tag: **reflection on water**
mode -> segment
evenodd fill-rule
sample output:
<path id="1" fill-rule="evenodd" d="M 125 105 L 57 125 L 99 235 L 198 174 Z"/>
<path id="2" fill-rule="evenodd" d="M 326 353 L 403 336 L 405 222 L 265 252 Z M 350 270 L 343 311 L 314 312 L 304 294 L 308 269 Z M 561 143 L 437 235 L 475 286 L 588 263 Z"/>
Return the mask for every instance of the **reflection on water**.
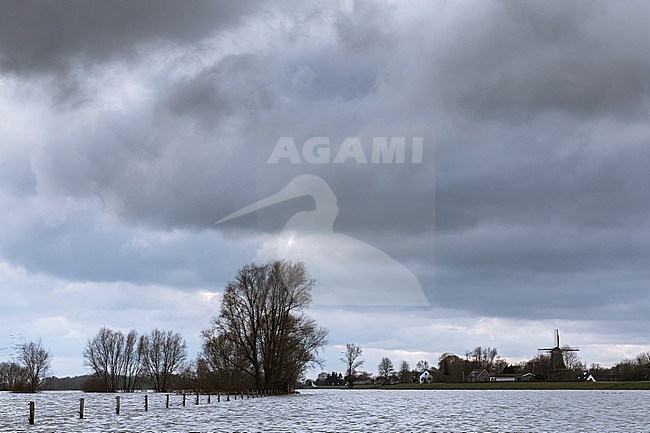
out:
<path id="1" fill-rule="evenodd" d="M 454 391 L 326 390 L 313 389 L 303 391 L 298 395 L 217 402 L 215 397 L 209 405 L 203 395 L 199 406 L 195 405 L 195 398 L 188 396 L 186 408 L 181 406 L 182 397 L 173 394 L 171 409 L 165 409 L 165 395 L 149 394 L 149 412 L 144 411 L 144 398 L 142 394 L 121 394 L 121 415 L 115 416 L 115 394 L 84 394 L 80 392 L 54 392 L 31 395 L 0 392 L 0 432 L 7 432 L 255 432 L 568 432 L 637 432 L 650 431 L 647 420 L 650 403 L 650 391 Z M 28 401 L 36 401 L 36 426 L 28 426 Z M 85 397 L 85 419 L 78 419 L 79 400 Z"/>

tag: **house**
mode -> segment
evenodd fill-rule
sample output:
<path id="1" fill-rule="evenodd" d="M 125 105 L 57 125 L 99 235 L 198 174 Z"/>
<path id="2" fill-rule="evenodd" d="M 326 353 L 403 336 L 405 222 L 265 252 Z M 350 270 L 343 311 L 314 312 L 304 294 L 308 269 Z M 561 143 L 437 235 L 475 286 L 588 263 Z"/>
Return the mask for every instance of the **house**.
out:
<path id="1" fill-rule="evenodd" d="M 486 382 L 491 380 L 491 376 L 490 375 L 485 368 L 481 370 L 472 370 L 469 375 L 467 379 L 468 382 Z"/>
<path id="2" fill-rule="evenodd" d="M 529 372 L 521 376 L 521 381 L 534 381 L 536 380 L 536 376 L 532 373 Z"/>
<path id="3" fill-rule="evenodd" d="M 596 380 L 593 375 L 587 372 L 584 372 L 582 375 L 577 377 L 578 380 L 583 381 L 592 382 L 596 382 Z"/>
<path id="4" fill-rule="evenodd" d="M 433 377 L 429 371 L 427 370 L 426 370 L 420 375 L 419 379 L 419 383 L 423 384 L 426 383 L 432 383 L 433 381 Z"/>

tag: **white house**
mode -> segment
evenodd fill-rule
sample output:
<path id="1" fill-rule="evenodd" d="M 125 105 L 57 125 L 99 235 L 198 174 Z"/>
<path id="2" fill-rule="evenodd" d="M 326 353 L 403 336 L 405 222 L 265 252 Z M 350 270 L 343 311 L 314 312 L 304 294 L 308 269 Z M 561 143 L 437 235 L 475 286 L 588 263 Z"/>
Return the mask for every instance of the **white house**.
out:
<path id="1" fill-rule="evenodd" d="M 432 383 L 433 381 L 433 377 L 428 370 L 426 370 L 420 375 L 419 379 L 419 383 L 423 384 L 426 383 Z"/>

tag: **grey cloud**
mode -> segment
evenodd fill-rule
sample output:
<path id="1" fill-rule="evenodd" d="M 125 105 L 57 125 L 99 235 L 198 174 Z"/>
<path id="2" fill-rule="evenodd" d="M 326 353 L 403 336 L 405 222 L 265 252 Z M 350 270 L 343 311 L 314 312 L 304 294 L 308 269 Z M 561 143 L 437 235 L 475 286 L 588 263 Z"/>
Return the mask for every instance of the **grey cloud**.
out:
<path id="1" fill-rule="evenodd" d="M 378 52 L 387 47 L 392 47 L 394 42 L 391 34 L 395 31 L 396 23 L 390 18 L 394 11 L 388 5 L 377 2 L 371 2 L 353 1 L 350 12 L 338 14 L 334 26 L 337 35 L 343 49 L 353 55 L 370 51 Z"/>
<path id="2" fill-rule="evenodd" d="M 115 282 L 125 281 L 138 285 L 157 285 L 181 288 L 188 291 L 204 288 L 218 290 L 240 264 L 248 260 L 250 255 L 247 250 L 238 250 L 230 244 L 228 256 L 221 253 L 228 246 L 213 232 L 155 232 L 104 224 L 95 212 L 87 211 L 75 215 L 58 224 L 49 223 L 29 215 L 23 215 L 21 222 L 4 221 L 4 225 L 12 228 L 11 232 L 4 233 L 0 239 L 0 254 L 7 262 L 23 267 L 30 273 L 54 276 L 68 281 Z"/>
<path id="3" fill-rule="evenodd" d="M 645 2 L 625 2 L 624 7 L 606 2 L 526 2 L 506 1 L 484 5 L 479 25 L 473 25 L 470 19 L 456 30 L 454 41 L 434 55 L 437 62 L 434 68 L 441 78 L 452 85 L 442 93 L 448 104 L 473 114 L 474 118 L 494 118 L 500 121 L 525 121 L 546 112 L 560 112 L 581 117 L 597 115 L 644 118 L 648 112 L 647 100 L 649 88 L 645 78 L 650 70 L 650 62 L 638 53 L 648 49 L 648 29 L 641 17 L 648 13 Z"/>
<path id="4" fill-rule="evenodd" d="M 116 56 L 132 57 L 137 51 L 137 44 L 147 42 L 166 41 L 176 43 L 190 43 L 201 39 L 221 29 L 237 24 L 245 13 L 250 12 L 257 2 L 250 1 L 220 2 L 198 0 L 190 3 L 145 0 L 135 2 L 124 0 L 106 2 L 98 1 L 68 0 L 57 2 L 19 1 L 3 1 L 0 16 L 0 65 L 3 70 L 19 74 L 34 72 L 55 72 L 64 71 L 77 62 L 87 65 L 108 60 Z"/>
<path id="5" fill-rule="evenodd" d="M 624 123 L 599 122 L 598 129 L 591 129 L 593 124 L 579 125 L 549 121 L 521 127 L 515 126 L 507 130 L 501 128 L 481 136 L 481 140 L 459 151 L 447 147 L 448 154 L 438 153 L 442 157 L 437 162 L 439 183 L 436 196 L 437 212 L 436 226 L 441 232 L 475 226 L 483 222 L 505 224 L 538 224 L 556 220 L 575 227 L 597 226 L 603 228 L 625 224 L 633 226 L 644 223 L 650 210 L 648 190 L 644 186 L 650 179 L 646 166 L 650 156 L 645 142 L 650 139 L 650 134 L 642 128 L 639 133 L 631 133 Z M 545 131 L 544 128 L 561 130 L 565 135 Z"/>
<path id="6" fill-rule="evenodd" d="M 67 124 L 61 124 L 50 133 L 49 141 L 38 147 L 32 157 L 32 167 L 38 181 L 38 192 L 44 196 L 54 199 L 70 196 L 83 200 L 99 198 L 109 211 L 116 212 L 128 220 L 155 226 L 211 227 L 219 214 L 218 208 L 222 202 L 237 194 L 235 186 L 251 185 L 246 170 L 248 146 L 240 147 L 227 136 L 220 136 L 221 129 L 213 133 L 198 129 L 190 122 L 165 115 L 152 115 L 153 106 L 145 104 L 144 108 L 130 107 L 126 112 L 119 110 L 89 111 Z M 240 159 L 241 163 L 229 164 L 230 158 Z"/>
<path id="7" fill-rule="evenodd" d="M 596 320 L 600 317 L 642 319 L 647 302 L 640 282 L 649 277 L 645 264 L 648 260 L 646 225 L 629 228 L 622 226 L 607 228 L 572 227 L 551 224 L 514 227 L 487 224 L 476 230 L 436 236 L 436 283 L 434 291 L 437 304 L 455 308 L 467 308 L 483 315 L 495 314 L 512 317 L 533 318 L 553 317 L 567 319 Z M 631 303 L 633 297 L 638 297 L 637 302 Z"/>
<path id="8" fill-rule="evenodd" d="M 377 83 L 378 75 L 376 68 L 371 65 L 357 64 L 342 56 L 332 53 L 332 57 L 322 57 L 304 60 L 305 64 L 299 66 L 291 76 L 291 88 L 286 90 L 294 92 L 307 100 L 314 101 L 330 101 L 337 98 L 352 100 L 362 98 L 372 93 Z M 343 64 L 343 67 L 335 66 L 335 64 Z"/>
<path id="9" fill-rule="evenodd" d="M 155 116 L 152 120 L 146 111 L 127 114 L 100 112 L 94 128 L 83 128 L 79 143 L 62 142 L 46 148 L 37 169 L 43 190 L 49 187 L 67 194 L 98 194 L 110 202 L 113 198 L 127 218 L 152 220 L 165 224 L 198 225 L 209 226 L 216 218 L 280 188 L 294 176 L 303 172 L 317 172 L 331 183 L 342 204 L 343 210 L 339 224 L 346 228 L 362 218 L 380 217 L 385 209 L 385 199 L 399 200 L 402 211 L 399 216 L 387 216 L 397 228 L 417 229 L 418 224 L 410 224 L 403 220 L 426 212 L 424 218 L 431 220 L 433 199 L 431 182 L 425 185 L 426 200 L 408 200 L 418 194 L 418 187 L 397 182 L 410 168 L 362 168 L 349 165 L 320 168 L 306 165 L 298 167 L 270 166 L 266 161 L 279 136 L 295 136 L 298 142 L 314 135 L 326 135 L 332 137 L 332 152 L 336 151 L 345 135 L 357 135 L 362 127 L 369 136 L 376 130 L 377 135 L 411 135 L 411 128 L 402 126 L 397 130 L 386 127 L 381 99 L 376 90 L 377 74 L 373 61 L 380 52 L 357 57 L 347 48 L 332 47 L 327 53 L 310 52 L 300 58 L 281 48 L 259 54 L 246 54 L 226 57 L 207 69 L 202 69 L 179 80 L 162 80 L 158 99 L 151 101 Z M 358 211 L 355 189 L 347 188 L 351 181 L 366 188 L 366 210 Z M 415 167 L 416 176 L 426 181 L 432 176 L 431 157 L 426 168 Z M 306 69 L 315 74 L 311 79 L 295 77 Z M 380 115 L 380 119 L 364 120 L 366 112 Z M 345 215 L 350 212 L 359 212 L 348 225 Z M 189 146 L 201 154 L 198 158 L 186 152 Z M 233 142 L 229 138 L 233 125 L 238 136 Z M 342 101 L 347 107 L 341 111 L 337 106 Z M 253 183 L 256 188 L 243 188 Z"/>
<path id="10" fill-rule="evenodd" d="M 36 180 L 30 168 L 28 158 L 17 158 L 15 159 L 4 156 L 0 162 L 0 185 L 6 193 L 17 196 L 22 196 L 34 194 L 36 187 Z"/>
<path id="11" fill-rule="evenodd" d="M 270 59 L 265 57 L 242 54 L 227 56 L 211 68 L 200 72 L 192 77 L 170 85 L 162 104 L 174 115 L 187 115 L 199 118 L 206 127 L 214 127 L 220 123 L 221 118 L 236 115 L 246 118 L 246 122 L 253 123 L 258 112 L 271 109 L 276 95 L 271 91 L 271 86 L 263 72 Z"/>

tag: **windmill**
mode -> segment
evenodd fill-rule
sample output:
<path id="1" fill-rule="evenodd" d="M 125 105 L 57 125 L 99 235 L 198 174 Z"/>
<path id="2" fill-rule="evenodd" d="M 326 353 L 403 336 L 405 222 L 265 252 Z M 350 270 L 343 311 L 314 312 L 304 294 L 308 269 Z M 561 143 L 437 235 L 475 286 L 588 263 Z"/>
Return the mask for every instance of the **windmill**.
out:
<path id="1" fill-rule="evenodd" d="M 550 356 L 551 371 L 555 372 L 563 370 L 567 368 L 564 361 L 564 352 L 575 352 L 579 351 L 579 348 L 566 346 L 564 347 L 560 347 L 559 330 L 555 328 L 554 332 L 555 336 L 555 346 L 551 348 L 541 348 L 537 351 L 542 351 L 548 353 Z"/>

